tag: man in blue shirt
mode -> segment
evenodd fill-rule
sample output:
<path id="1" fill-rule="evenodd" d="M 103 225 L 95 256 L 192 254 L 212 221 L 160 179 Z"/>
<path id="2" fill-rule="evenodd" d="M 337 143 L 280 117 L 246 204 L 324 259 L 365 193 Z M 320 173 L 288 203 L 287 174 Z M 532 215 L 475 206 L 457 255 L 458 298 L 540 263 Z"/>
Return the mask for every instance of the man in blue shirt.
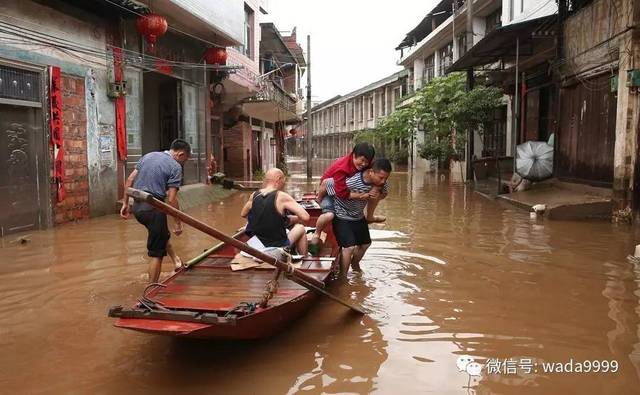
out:
<path id="1" fill-rule="evenodd" d="M 151 152 L 143 156 L 137 164 L 135 169 L 130 175 L 125 184 L 123 202 L 120 214 L 126 220 L 132 211 L 136 219 L 148 229 L 147 247 L 148 255 L 151 259 L 149 263 L 149 281 L 154 284 L 159 279 L 163 257 L 168 254 L 176 266 L 182 265 L 180 259 L 176 254 L 169 242 L 170 234 L 168 228 L 166 215 L 145 202 L 135 202 L 131 211 L 127 193 L 127 188 L 132 187 L 149 193 L 159 200 L 165 201 L 174 208 L 179 209 L 177 195 L 182 179 L 182 166 L 189 158 L 191 151 L 190 145 L 185 140 L 175 139 L 172 143 L 169 151 L 157 152 Z M 182 224 L 177 218 L 173 232 L 177 236 L 182 233 Z"/>

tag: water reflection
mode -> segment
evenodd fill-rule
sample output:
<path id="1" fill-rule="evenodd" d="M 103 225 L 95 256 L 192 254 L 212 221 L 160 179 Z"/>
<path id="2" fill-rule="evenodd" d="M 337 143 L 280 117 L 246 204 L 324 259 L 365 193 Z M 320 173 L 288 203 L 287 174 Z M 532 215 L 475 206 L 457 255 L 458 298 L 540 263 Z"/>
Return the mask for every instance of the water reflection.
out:
<path id="1" fill-rule="evenodd" d="M 0 239 L 0 386 L 7 393 L 258 393 L 447 393 L 510 394 L 587 393 L 622 394 L 635 393 L 640 383 L 640 306 L 640 269 L 624 259 L 640 238 L 637 229 L 598 222 L 531 221 L 525 212 L 476 196 L 468 186 L 434 176 L 394 172 L 390 179 L 390 195 L 379 207 L 379 213 L 388 217 L 387 223 L 372 226 L 373 245 L 362 263 L 364 274 L 350 276 L 347 283 L 334 286 L 331 290 L 372 310 L 368 317 L 353 317 L 341 306 L 322 299 L 309 313 L 273 339 L 256 342 L 187 342 L 115 329 L 105 312 L 110 305 L 132 303 L 146 284 L 139 276 L 146 271 L 145 234 L 137 223 L 110 216 L 30 234 L 28 244 L 11 243 L 12 239 Z M 483 364 L 492 358 L 530 359 L 536 363 L 576 360 L 618 360 L 621 369 L 616 374 L 486 374 L 474 381 L 455 367 L 459 355 L 470 355 Z M 237 193 L 228 199 L 191 210 L 192 214 L 231 234 L 244 223 L 237 214 L 249 193 Z M 188 228 L 183 236 L 174 239 L 178 252 L 189 258 L 214 243 L 210 237 Z M 309 185 L 302 175 L 289 181 L 289 191 L 299 195 L 315 187 L 317 179 Z M 316 161 L 317 171 L 329 162 Z"/>

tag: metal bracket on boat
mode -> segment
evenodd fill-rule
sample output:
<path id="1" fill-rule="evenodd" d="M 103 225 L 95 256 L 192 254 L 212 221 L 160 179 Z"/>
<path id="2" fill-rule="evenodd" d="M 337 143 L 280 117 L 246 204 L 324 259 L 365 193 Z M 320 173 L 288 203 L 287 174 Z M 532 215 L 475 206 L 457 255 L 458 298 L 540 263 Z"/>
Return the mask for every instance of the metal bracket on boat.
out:
<path id="1" fill-rule="evenodd" d="M 178 321 L 199 323 L 206 324 L 228 325 L 235 326 L 236 324 L 237 315 L 231 314 L 225 316 L 221 316 L 215 313 L 209 313 L 180 310 L 153 310 L 138 308 L 125 308 L 121 306 L 114 306 L 109 309 L 108 317 L 128 318 L 149 319 Z"/>

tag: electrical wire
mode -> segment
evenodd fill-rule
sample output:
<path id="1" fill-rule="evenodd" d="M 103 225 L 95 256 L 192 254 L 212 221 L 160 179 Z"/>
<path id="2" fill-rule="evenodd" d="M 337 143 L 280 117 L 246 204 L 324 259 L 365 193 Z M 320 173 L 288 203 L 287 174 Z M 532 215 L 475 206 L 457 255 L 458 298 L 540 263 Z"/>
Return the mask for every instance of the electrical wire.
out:
<path id="1" fill-rule="evenodd" d="M 200 37 L 196 36 L 174 27 L 168 24 L 168 29 L 176 32 L 190 37 L 212 46 L 223 47 L 227 47 L 224 45 L 203 39 Z M 138 16 L 144 16 L 144 14 L 139 13 L 128 8 L 120 4 L 114 2 L 110 0 L 102 0 L 120 8 Z"/>
<path id="2" fill-rule="evenodd" d="M 122 53 L 123 63 L 144 68 L 153 69 L 159 64 L 165 65 L 173 68 L 190 69 L 229 70 L 235 70 L 243 68 L 245 66 L 226 66 L 210 65 L 202 63 L 197 63 L 173 61 L 148 55 L 144 55 L 137 52 L 115 46 L 107 45 L 111 51 L 79 44 L 68 41 L 52 35 L 40 32 L 23 27 L 0 21 L 0 32 L 9 35 L 13 35 L 29 41 L 55 48 L 77 52 L 102 59 L 113 60 L 113 49 L 120 49 Z"/>

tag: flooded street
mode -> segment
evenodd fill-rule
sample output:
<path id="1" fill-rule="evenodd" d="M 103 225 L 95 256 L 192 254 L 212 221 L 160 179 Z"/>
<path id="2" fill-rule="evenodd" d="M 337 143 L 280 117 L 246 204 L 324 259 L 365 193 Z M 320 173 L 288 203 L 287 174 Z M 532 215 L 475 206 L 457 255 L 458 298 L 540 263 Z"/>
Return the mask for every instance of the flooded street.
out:
<path id="1" fill-rule="evenodd" d="M 348 285 L 333 286 L 332 291 L 373 311 L 364 318 L 348 314 L 342 306 L 322 299 L 308 314 L 273 339 L 251 342 L 216 342 L 179 340 L 117 329 L 106 315 L 110 305 L 131 305 L 146 285 L 141 275 L 146 272 L 145 231 L 135 220 L 124 221 L 114 215 L 29 234 L 27 244 L 14 243 L 16 236 L 0 240 L 0 388 L 3 393 L 109 394 L 113 393 L 196 394 L 282 394 L 286 393 L 479 394 L 632 394 L 640 389 L 640 269 L 625 260 L 640 238 L 635 228 L 600 222 L 556 222 L 530 219 L 528 213 L 481 197 L 468 186 L 450 183 L 431 175 L 391 174 L 390 193 L 377 212 L 388 217 L 386 224 L 372 226 L 373 245 L 364 258 L 362 275 L 350 275 Z M 229 234 L 244 224 L 238 214 L 249 193 L 240 191 L 226 200 L 188 211 Z M 617 361 L 617 373 L 543 373 L 542 363 L 578 361 Z M 210 237 L 188 228 L 182 236 L 172 238 L 179 255 L 188 259 L 215 243 Z M 493 358 L 535 363 L 538 371 L 488 374 L 486 365 Z M 471 377 L 457 368 L 456 362 L 464 354 L 485 365 L 481 377 Z M 295 194 L 308 189 L 298 175 L 293 177 L 289 189 Z M 291 170 L 300 170 L 303 163 L 291 163 Z"/>

